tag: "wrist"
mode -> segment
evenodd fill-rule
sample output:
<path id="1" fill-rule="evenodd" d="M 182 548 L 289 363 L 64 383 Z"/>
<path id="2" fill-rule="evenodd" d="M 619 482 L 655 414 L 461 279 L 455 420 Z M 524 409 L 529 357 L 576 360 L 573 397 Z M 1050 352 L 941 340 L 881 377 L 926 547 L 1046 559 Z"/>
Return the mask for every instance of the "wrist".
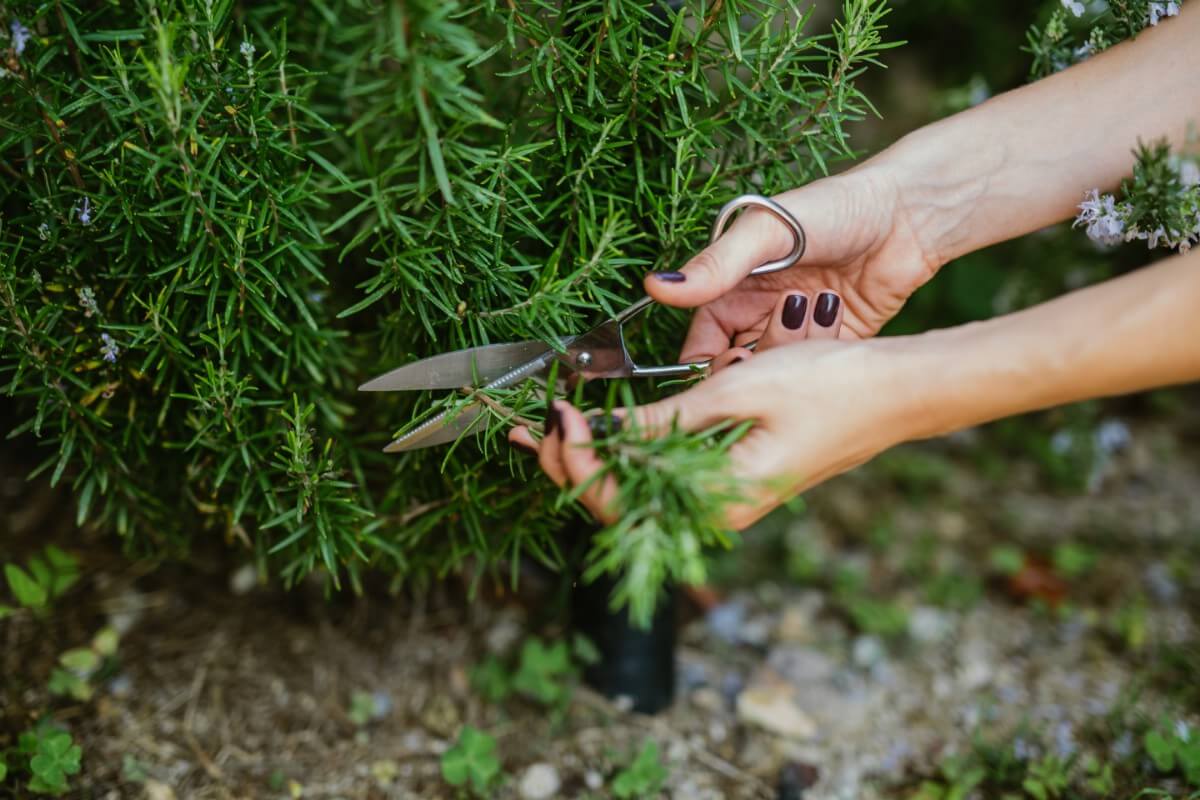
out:
<path id="1" fill-rule="evenodd" d="M 1006 317 L 908 336 L 878 338 L 870 342 L 875 352 L 873 361 L 885 380 L 875 389 L 892 408 L 889 425 L 896 443 L 941 436 L 1045 404 L 1042 395 L 1052 391 L 1060 369 L 1054 366 L 1055 350 L 1027 340 Z"/>
<path id="2" fill-rule="evenodd" d="M 896 219 L 908 227 L 927 261 L 937 268 L 980 247 L 988 237 L 988 231 L 979 231 L 975 213 L 993 187 L 1005 160 L 1001 145 L 980 146 L 979 140 L 988 141 L 988 137 L 976 137 L 971 131 L 976 127 L 970 114 L 961 114 L 914 130 L 863 165 L 883 174 L 896 188 Z"/>

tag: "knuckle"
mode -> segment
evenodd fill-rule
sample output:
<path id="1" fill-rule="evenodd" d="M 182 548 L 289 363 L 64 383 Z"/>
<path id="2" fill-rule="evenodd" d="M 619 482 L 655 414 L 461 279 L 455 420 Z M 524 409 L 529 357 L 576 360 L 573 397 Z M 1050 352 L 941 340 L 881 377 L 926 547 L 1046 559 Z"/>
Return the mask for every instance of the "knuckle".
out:
<path id="1" fill-rule="evenodd" d="M 699 253 L 690 260 L 686 268 L 689 275 L 712 281 L 720 282 L 724 280 L 724 265 L 708 248 Z"/>

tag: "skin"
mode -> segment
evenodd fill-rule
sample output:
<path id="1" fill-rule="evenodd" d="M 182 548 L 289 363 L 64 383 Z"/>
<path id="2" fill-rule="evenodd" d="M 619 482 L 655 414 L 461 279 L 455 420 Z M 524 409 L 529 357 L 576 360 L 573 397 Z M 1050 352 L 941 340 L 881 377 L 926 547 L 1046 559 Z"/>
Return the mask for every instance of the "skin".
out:
<path id="1" fill-rule="evenodd" d="M 857 168 L 775 197 L 805 226 L 810 245 L 800 265 L 771 275 L 746 277 L 753 268 L 788 251 L 787 231 L 764 212 L 747 212 L 717 241 L 682 267 L 683 281 L 646 276 L 646 291 L 663 304 L 697 308 L 680 359 L 714 358 L 711 377 L 675 397 L 629 410 L 649 436 L 677 421 L 691 431 L 725 420 L 755 420 L 755 428 L 731 450 L 732 470 L 760 488 L 729 513 L 729 526 L 743 529 L 795 493 L 843 472 L 904 441 L 932 437 L 1021 412 L 1200 379 L 1200 253 L 1173 257 L 1130 275 L 1066 295 L 1044 305 L 979 323 L 906 337 L 871 338 L 944 263 L 969 252 L 1071 218 L 1087 189 L 1111 190 L 1132 171 L 1136 143 L 1166 137 L 1176 149 L 1185 147 L 1189 126 L 1200 119 L 1200 9 L 1191 1 L 1179 16 L 1070 69 L 916 131 Z M 537 452 L 542 467 L 558 485 L 585 483 L 600 466 L 583 414 L 560 401 L 555 428 L 539 442 L 526 428 L 514 428 L 509 439 Z M 595 482 L 581 500 L 603 522 L 616 517 L 614 484 Z M 834 320 L 814 314 L 822 292 L 839 298 Z M 791 295 L 804 296 L 806 309 L 799 326 L 794 312 L 784 325 L 784 310 Z M 739 345 L 761 338 L 754 354 Z"/>

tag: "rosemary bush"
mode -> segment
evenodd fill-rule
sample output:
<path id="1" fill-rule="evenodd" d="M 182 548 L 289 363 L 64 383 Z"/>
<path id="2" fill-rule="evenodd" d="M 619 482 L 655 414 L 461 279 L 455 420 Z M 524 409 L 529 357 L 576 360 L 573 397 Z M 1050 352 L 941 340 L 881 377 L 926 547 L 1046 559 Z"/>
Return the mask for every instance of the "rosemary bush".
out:
<path id="1" fill-rule="evenodd" d="M 0 37 L 0 386 L 18 402 L 12 433 L 35 436 L 45 455 L 39 470 L 72 485 L 80 519 L 117 531 L 134 551 L 182 554 L 197 537 L 217 537 L 251 551 L 263 570 L 293 580 L 318 570 L 336 585 L 356 584 L 366 568 L 417 579 L 472 565 L 483 575 L 526 553 L 557 563 L 558 492 L 497 438 L 514 413 L 534 414 L 530 386 L 490 402 L 488 434 L 444 448 L 391 457 L 378 452 L 392 434 L 440 397 L 356 394 L 363 378 L 421 356 L 482 343 L 566 335 L 638 296 L 643 271 L 676 265 L 701 245 L 716 208 L 741 191 L 775 192 L 804 183 L 851 154 L 843 126 L 871 109 L 853 82 L 881 52 L 886 0 L 846 0 L 831 30 L 788 2 L 717 0 L 661 4 L 653 0 L 333 0 L 239 3 L 228 0 L 148 0 L 135 4 L 56 0 L 44 3 L 0 2 L 6 40 Z M 628 441 L 613 456 L 630 479 L 688 464 L 707 437 L 695 436 L 689 449 L 674 439 L 650 458 L 632 458 Z M 672 360 L 686 317 L 660 309 L 634 337 L 644 359 Z M 658 539 L 645 540 L 665 557 L 702 527 L 668 497 Z M 637 553 L 601 536 L 592 564 L 619 570 Z M 642 398 L 662 389 L 639 384 Z"/>

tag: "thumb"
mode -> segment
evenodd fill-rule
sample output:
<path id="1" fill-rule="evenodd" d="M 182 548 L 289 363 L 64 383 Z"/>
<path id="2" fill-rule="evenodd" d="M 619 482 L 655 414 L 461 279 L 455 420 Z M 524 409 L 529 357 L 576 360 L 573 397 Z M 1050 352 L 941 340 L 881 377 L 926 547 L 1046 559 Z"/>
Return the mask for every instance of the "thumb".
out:
<path id="1" fill-rule="evenodd" d="M 649 273 L 644 280 L 645 291 L 659 303 L 679 307 L 696 307 L 715 300 L 733 288 L 753 270 L 766 262 L 786 255 L 793 245 L 793 236 L 789 229 L 769 212 L 755 207 L 742 212 L 720 237 L 686 263 L 679 271 Z"/>
<path id="2" fill-rule="evenodd" d="M 685 431 L 697 431 L 719 423 L 729 418 L 738 416 L 738 411 L 728 394 L 719 388 L 715 389 L 713 379 L 708 379 L 679 394 L 629 410 L 638 428 L 648 437 L 660 436 L 669 431 L 674 423 Z"/>

